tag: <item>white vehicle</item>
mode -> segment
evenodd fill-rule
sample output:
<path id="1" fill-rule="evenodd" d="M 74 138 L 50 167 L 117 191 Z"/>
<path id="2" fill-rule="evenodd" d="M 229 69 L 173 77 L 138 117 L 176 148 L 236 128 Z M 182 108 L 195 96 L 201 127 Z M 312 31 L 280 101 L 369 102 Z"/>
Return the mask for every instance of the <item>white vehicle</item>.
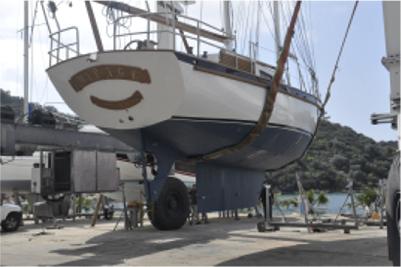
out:
<path id="1" fill-rule="evenodd" d="M 1 227 L 3 232 L 7 232 L 16 231 L 19 227 L 21 225 L 22 219 L 22 208 L 17 205 L 7 203 L 5 204 L 0 205 L 1 223 Z"/>

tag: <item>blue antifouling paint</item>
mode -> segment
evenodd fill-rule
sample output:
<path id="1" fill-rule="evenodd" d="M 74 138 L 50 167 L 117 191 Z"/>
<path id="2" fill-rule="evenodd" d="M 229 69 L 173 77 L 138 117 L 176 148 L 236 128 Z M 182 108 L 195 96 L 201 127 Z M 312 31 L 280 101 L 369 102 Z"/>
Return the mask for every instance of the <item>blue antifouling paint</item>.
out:
<path id="1" fill-rule="evenodd" d="M 253 207 L 257 204 L 262 184 L 265 179 L 265 175 L 264 171 L 258 171 L 241 168 L 229 167 L 219 165 L 202 163 L 197 165 L 196 173 L 197 197 L 198 210 L 201 212 L 206 212 L 226 210 L 239 209 Z"/>

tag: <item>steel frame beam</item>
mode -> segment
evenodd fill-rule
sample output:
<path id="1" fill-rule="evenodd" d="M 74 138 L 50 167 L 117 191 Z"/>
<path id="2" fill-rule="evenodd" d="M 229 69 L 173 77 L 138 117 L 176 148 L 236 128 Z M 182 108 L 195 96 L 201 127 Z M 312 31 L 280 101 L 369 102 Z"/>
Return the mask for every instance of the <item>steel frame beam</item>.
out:
<path id="1" fill-rule="evenodd" d="M 133 148 L 107 134 L 81 132 L 69 130 L 64 130 L 26 124 L 15 124 L 1 123 L 1 155 L 8 155 L 12 156 L 19 152 L 15 149 L 16 145 L 35 147 L 38 149 L 58 148 L 69 149 L 77 149 L 105 151 L 120 153 L 132 153 L 136 151 Z"/>

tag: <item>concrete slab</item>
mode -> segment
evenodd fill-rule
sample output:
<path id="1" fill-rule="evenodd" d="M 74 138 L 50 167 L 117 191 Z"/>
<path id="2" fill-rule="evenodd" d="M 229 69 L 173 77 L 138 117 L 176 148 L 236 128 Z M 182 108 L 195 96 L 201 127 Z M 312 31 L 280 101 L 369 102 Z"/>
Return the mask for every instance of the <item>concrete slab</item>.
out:
<path id="1" fill-rule="evenodd" d="M 132 231 L 126 231 L 121 228 L 113 232 L 114 222 L 103 222 L 91 229 L 89 220 L 81 220 L 77 222 L 67 222 L 63 223 L 65 227 L 59 230 L 46 230 L 44 235 L 35 235 L 42 231 L 40 226 L 26 225 L 17 233 L 1 233 L 1 265 L 303 265 L 307 266 L 320 265 L 391 265 L 387 258 L 386 231 L 375 227 L 364 227 L 360 230 L 345 234 L 340 230 L 318 233 L 307 233 L 305 229 L 298 229 L 286 228 L 276 232 L 259 233 L 256 229 L 257 219 L 242 218 L 239 222 L 232 219 L 212 219 L 210 224 L 191 226 L 187 225 L 178 231 L 161 232 L 156 230 L 149 225 Z"/>

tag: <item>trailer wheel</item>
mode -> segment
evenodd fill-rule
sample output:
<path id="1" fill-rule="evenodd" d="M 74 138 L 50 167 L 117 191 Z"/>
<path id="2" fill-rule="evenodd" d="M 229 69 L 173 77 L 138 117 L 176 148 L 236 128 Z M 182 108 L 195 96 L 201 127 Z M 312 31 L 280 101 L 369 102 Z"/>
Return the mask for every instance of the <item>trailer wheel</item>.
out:
<path id="1" fill-rule="evenodd" d="M 63 193 L 57 193 L 53 194 L 43 194 L 42 197 L 44 200 L 51 202 L 56 202 L 61 201 L 65 198 L 65 194 Z"/>
<path id="2" fill-rule="evenodd" d="M 114 214 L 114 210 L 106 208 L 104 209 L 103 210 L 104 218 L 105 220 L 109 220 L 113 219 Z"/>
<path id="3" fill-rule="evenodd" d="M 19 213 L 15 212 L 11 212 L 11 213 L 7 215 L 6 219 L 1 223 L 2 230 L 5 232 L 9 232 L 16 231 L 19 227 L 21 223 L 22 217 L 23 216 Z"/>
<path id="4" fill-rule="evenodd" d="M 173 177 L 168 177 L 161 191 L 157 200 L 153 204 L 148 215 L 150 219 L 153 226 L 159 230 L 173 230 L 181 228 L 186 222 L 187 218 L 189 214 L 189 201 L 187 188 L 183 182 Z"/>

